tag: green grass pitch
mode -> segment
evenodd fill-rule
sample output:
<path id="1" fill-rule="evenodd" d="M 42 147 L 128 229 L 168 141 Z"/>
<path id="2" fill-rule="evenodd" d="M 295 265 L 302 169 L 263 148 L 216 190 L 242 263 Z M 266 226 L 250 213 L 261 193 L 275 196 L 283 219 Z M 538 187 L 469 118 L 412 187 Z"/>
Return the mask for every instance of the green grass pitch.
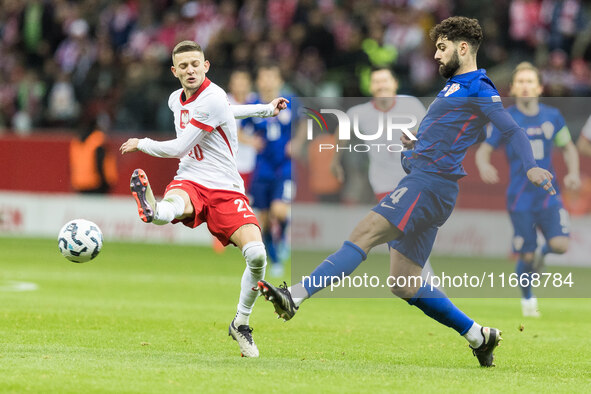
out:
<path id="1" fill-rule="evenodd" d="M 275 318 L 272 306 L 260 299 L 250 320 L 261 355 L 260 359 L 241 359 L 238 347 L 226 333 L 235 311 L 244 264 L 235 247 L 220 256 L 202 247 L 117 243 L 107 242 L 97 260 L 84 264 L 70 263 L 59 254 L 55 240 L 0 238 L 0 392 L 68 393 L 271 392 L 371 392 L 416 391 L 475 392 L 591 392 L 591 302 L 587 299 L 541 299 L 542 319 L 522 319 L 518 299 L 455 299 L 456 304 L 477 321 L 502 328 L 504 340 L 496 353 L 496 367 L 482 370 L 459 334 L 425 317 L 420 311 L 397 299 L 316 299 L 308 301 L 292 321 L 285 323 Z M 9 291 L 8 281 L 33 282 L 39 287 L 35 291 Z M 433 266 L 446 259 L 433 257 Z"/>

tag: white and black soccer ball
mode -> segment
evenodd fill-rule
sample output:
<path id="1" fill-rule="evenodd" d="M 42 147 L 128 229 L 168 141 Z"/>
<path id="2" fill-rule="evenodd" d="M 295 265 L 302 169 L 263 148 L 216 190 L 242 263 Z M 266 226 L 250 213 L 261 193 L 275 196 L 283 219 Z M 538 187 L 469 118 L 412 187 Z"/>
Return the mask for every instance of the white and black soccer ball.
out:
<path id="1" fill-rule="evenodd" d="M 75 219 L 65 224 L 61 229 L 58 236 L 58 246 L 61 253 L 66 259 L 76 263 L 83 263 L 94 259 L 99 253 L 102 247 L 103 241 L 102 233 L 99 227 L 93 222 L 83 219 Z"/>

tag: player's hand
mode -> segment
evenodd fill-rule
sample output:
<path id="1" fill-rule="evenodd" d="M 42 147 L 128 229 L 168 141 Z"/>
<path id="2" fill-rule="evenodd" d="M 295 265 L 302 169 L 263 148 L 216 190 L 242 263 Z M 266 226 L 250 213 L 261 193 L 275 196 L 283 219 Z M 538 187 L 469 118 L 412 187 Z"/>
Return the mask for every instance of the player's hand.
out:
<path id="1" fill-rule="evenodd" d="M 277 116 L 281 110 L 282 110 L 286 109 L 289 102 L 290 101 L 285 98 L 282 97 L 276 98 L 270 102 L 274 109 L 273 116 Z"/>
<path id="2" fill-rule="evenodd" d="M 415 148 L 414 147 L 416 141 L 412 140 L 405 135 L 407 134 L 402 133 L 400 139 L 405 149 L 411 150 Z"/>
<path id="3" fill-rule="evenodd" d="M 551 195 L 555 195 L 556 192 L 551 182 L 552 178 L 553 178 L 552 174 L 548 171 L 539 167 L 534 167 L 527 171 L 527 176 L 530 181 L 536 186 L 541 187 L 545 190 Z"/>
<path id="4" fill-rule="evenodd" d="M 570 190 L 575 191 L 579 189 L 581 185 L 581 181 L 580 177 L 576 174 L 568 173 L 564 178 L 564 184 L 566 188 Z"/>
<path id="5" fill-rule="evenodd" d="M 120 150 L 121 154 L 124 154 L 137 151 L 138 150 L 137 145 L 138 147 L 139 139 L 137 138 L 130 138 L 125 142 L 121 145 Z"/>
<path id="6" fill-rule="evenodd" d="M 249 143 L 257 152 L 258 153 L 262 152 L 266 145 L 265 140 L 261 137 L 257 135 L 253 135 L 249 142 Z"/>
<path id="7" fill-rule="evenodd" d="M 495 184 L 499 182 L 499 178 L 498 173 L 495 167 L 494 166 L 489 164 L 480 168 L 479 169 L 480 176 L 483 182 L 487 184 Z"/>

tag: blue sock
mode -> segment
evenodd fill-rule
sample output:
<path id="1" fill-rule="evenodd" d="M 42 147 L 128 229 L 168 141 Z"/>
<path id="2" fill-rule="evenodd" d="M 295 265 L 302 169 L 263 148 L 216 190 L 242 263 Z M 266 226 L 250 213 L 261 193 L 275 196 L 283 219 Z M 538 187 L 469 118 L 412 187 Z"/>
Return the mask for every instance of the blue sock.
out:
<path id="1" fill-rule="evenodd" d="M 426 284 L 419 289 L 413 298 L 408 301 L 409 304 L 417 307 L 423 311 L 426 315 L 434 319 L 440 323 L 452 328 L 462 335 L 466 334 L 474 322 L 474 321 L 454 305 L 445 294 L 435 287 L 431 288 L 431 284 Z"/>
<path id="2" fill-rule="evenodd" d="M 271 231 L 264 230 L 262 236 L 263 234 L 263 241 L 265 248 L 267 252 L 267 255 L 272 264 L 278 263 L 279 261 L 273 240 L 272 234 Z"/>
<path id="3" fill-rule="evenodd" d="M 278 237 L 280 242 L 284 240 L 285 238 L 285 234 L 288 223 L 288 222 L 287 218 L 285 221 L 280 221 L 278 222 L 279 228 L 279 237 Z"/>
<path id="4" fill-rule="evenodd" d="M 350 275 L 359 265 L 363 261 L 367 258 L 366 254 L 361 248 L 349 241 L 345 241 L 343 245 L 339 250 L 328 257 L 310 274 L 308 278 L 303 281 L 303 285 L 307 292 L 311 296 L 331 284 L 331 281 L 325 280 L 325 277 L 340 277 Z"/>
<path id="5" fill-rule="evenodd" d="M 527 263 L 520 258 L 517 263 L 515 271 L 518 276 L 519 282 L 522 292 L 522 298 L 528 299 L 532 297 L 531 285 L 524 287 L 521 286 L 521 278 L 524 277 L 528 279 L 528 284 L 531 279 L 530 275 L 532 272 L 532 263 Z"/>
<path id="6" fill-rule="evenodd" d="M 548 244 L 547 243 L 542 247 L 541 253 L 545 256 L 547 254 L 552 252 L 552 250 Z"/>

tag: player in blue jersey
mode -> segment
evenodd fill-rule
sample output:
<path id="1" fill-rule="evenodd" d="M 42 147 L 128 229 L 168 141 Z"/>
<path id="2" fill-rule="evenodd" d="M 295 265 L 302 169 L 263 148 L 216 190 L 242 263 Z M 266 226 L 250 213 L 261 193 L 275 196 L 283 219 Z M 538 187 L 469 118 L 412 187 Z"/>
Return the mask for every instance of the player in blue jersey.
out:
<path id="1" fill-rule="evenodd" d="M 254 145 L 258 150 L 255 167 L 252 176 L 249 191 L 251 198 L 251 206 L 258 210 L 259 218 L 263 231 L 263 239 L 271 264 L 270 274 L 277 277 L 283 275 L 283 266 L 280 256 L 281 248 L 285 248 L 285 231 L 288 221 L 293 190 L 292 174 L 292 162 L 290 153 L 291 143 L 291 128 L 292 114 L 289 108 L 281 112 L 281 116 L 270 119 L 250 118 L 244 121 L 242 129 L 249 130 L 254 136 Z M 261 103 L 269 97 L 278 93 L 283 83 L 279 67 L 274 64 L 262 66 L 258 69 L 256 83 L 259 96 L 251 104 Z"/>
<path id="2" fill-rule="evenodd" d="M 331 283 L 330 279 L 351 274 L 366 258 L 369 251 L 377 245 L 387 243 L 390 249 L 390 276 L 408 278 L 405 286 L 392 286 L 391 291 L 435 320 L 454 329 L 468 341 L 481 366 L 493 366 L 493 352 L 499 342 L 501 333 L 498 329 L 481 326 L 457 308 L 439 289 L 416 280 L 432 248 L 438 228 L 446 221 L 454 206 L 458 191 L 457 180 L 465 175 L 461 162 L 470 146 L 485 139 L 484 125 L 491 120 L 506 137 L 508 142 L 520 155 L 529 180 L 551 193 L 555 193 L 551 183 L 552 174 L 536 165 L 527 136 L 504 109 L 496 89 L 484 71 L 476 68 L 476 54 L 482 38 L 482 30 L 477 20 L 464 17 L 450 17 L 431 29 L 430 35 L 436 46 L 435 60 L 439 63 L 439 73 L 448 80 L 446 85 L 430 106 L 425 117 L 420 124 L 416 142 L 403 137 L 403 143 L 412 150 L 406 154 L 405 165 L 409 172 L 392 193 L 382 199 L 356 227 L 340 249 L 319 265 L 306 280 L 289 287 L 276 287 L 265 281 L 257 282 L 263 295 L 272 302 L 277 313 L 286 320 L 293 317 L 303 301 Z"/>
<path id="3" fill-rule="evenodd" d="M 520 278 L 525 277 L 519 283 L 528 285 L 522 287 L 522 311 L 524 316 L 539 317 L 537 300 L 533 295 L 529 284 L 532 272 L 541 270 L 544 256 L 548 253 L 562 254 L 567 251 L 569 243 L 568 212 L 564 209 L 557 186 L 557 194 L 551 196 L 530 183 L 522 167 L 519 155 L 511 145 L 505 145 L 505 152 L 510 165 L 510 182 L 507 191 L 507 206 L 514 229 L 513 246 L 514 252 L 519 254 L 516 271 Z M 553 146 L 561 148 L 564 154 L 564 159 L 568 172 L 564 178 L 564 183 L 567 188 L 575 190 L 580 187 L 579 160 L 576 147 L 571 138 L 569 130 L 558 109 L 538 102 L 543 90 L 539 70 L 527 61 L 518 65 L 512 75 L 511 94 L 516 97 L 516 104 L 507 109 L 518 125 L 524 128 L 530 141 L 537 165 L 548 170 L 554 175 L 552 160 Z M 503 136 L 493 124 L 488 126 L 486 141 L 482 143 L 476 154 L 476 163 L 483 181 L 489 184 L 497 183 L 499 179 L 497 171 L 490 161 L 492 151 L 505 143 Z M 547 243 L 537 248 L 537 227 L 541 230 Z"/>

